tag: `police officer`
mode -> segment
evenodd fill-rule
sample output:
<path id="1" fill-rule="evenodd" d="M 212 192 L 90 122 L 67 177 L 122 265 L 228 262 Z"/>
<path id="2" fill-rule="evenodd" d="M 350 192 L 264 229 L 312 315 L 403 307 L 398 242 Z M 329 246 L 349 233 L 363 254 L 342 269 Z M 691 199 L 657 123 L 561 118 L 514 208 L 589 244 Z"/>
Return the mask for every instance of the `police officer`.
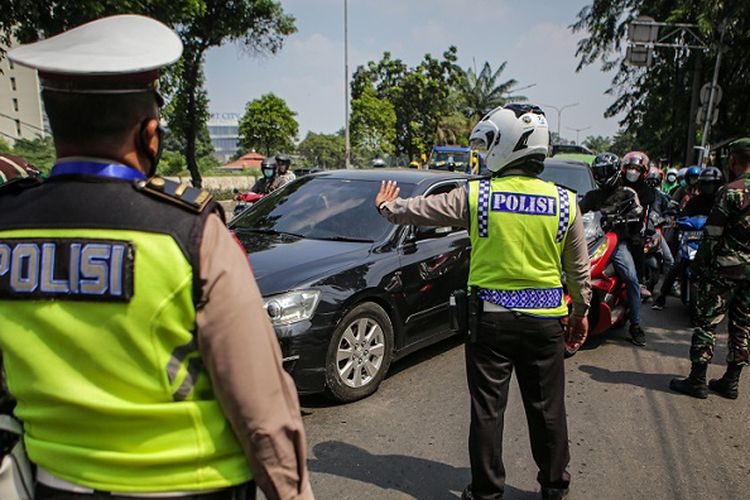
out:
<path id="1" fill-rule="evenodd" d="M 541 109 L 534 105 L 511 104 L 492 111 L 474 127 L 471 137 L 474 146 L 485 149 L 487 166 L 493 177 L 468 182 L 466 187 L 428 197 L 398 198 L 399 189 L 394 182 L 383 183 L 375 201 L 380 213 L 393 223 L 468 227 L 471 241 L 471 255 L 468 285 L 480 311 L 478 330 L 466 347 L 466 368 L 471 401 L 471 427 L 469 441 L 472 482 L 464 491 L 463 498 L 502 499 L 506 474 L 502 462 L 502 428 L 510 378 L 515 367 L 527 417 L 533 454 L 539 469 L 538 477 L 544 499 L 563 498 L 567 493 L 570 477 L 566 470 L 569 458 L 564 395 L 564 336 L 560 320 L 568 315 L 561 280 L 563 270 L 574 305 L 567 327 L 569 335 L 580 335 L 588 329 L 586 314 L 590 299 L 590 272 L 582 221 L 578 214 L 575 192 L 538 179 L 549 144 L 548 124 Z"/>
<path id="2" fill-rule="evenodd" d="M 26 450 L 37 467 L 36 498 L 95 499 L 177 497 L 206 500 L 254 498 L 256 483 L 270 499 L 312 499 L 305 461 L 305 440 L 294 383 L 282 370 L 279 347 L 245 255 L 223 224 L 220 209 L 206 192 L 154 176 L 162 143 L 159 121 L 161 99 L 155 89 L 158 69 L 179 59 L 183 47 L 177 35 L 162 24 L 145 17 L 126 15 L 100 19 L 41 42 L 12 49 L 7 55 L 15 62 L 39 69 L 42 96 L 55 143 L 57 161 L 47 181 L 19 192 L 0 193 L 0 348 L 4 354 L 10 391 L 18 401 L 14 414 L 24 422 Z"/>
<path id="3" fill-rule="evenodd" d="M 695 310 L 696 323 L 692 339 L 690 354 L 692 365 L 689 376 L 685 379 L 673 379 L 669 384 L 673 390 L 702 399 L 708 397 L 708 388 L 725 398 L 734 399 L 738 398 L 738 384 L 742 368 L 748 364 L 750 337 L 750 239 L 750 138 L 741 138 L 729 144 L 729 170 L 736 178 L 721 189 L 706 222 L 703 239 L 694 264 L 699 281 Z M 720 378 L 706 383 L 707 368 L 713 356 L 716 329 L 728 313 L 728 339 L 727 372 Z"/>

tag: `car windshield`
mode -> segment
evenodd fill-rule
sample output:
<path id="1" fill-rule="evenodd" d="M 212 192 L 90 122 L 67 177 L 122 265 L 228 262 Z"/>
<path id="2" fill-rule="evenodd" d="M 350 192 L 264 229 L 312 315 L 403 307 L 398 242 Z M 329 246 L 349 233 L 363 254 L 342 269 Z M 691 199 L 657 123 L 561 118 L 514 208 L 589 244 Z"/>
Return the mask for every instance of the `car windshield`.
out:
<path id="1" fill-rule="evenodd" d="M 583 196 L 589 191 L 595 188 L 594 182 L 588 168 L 582 165 L 558 165 L 545 163 L 545 167 L 540 177 L 544 179 L 566 187 L 577 192 L 579 197 Z"/>
<path id="2" fill-rule="evenodd" d="M 460 152 L 434 152 L 431 159 L 433 164 L 437 164 L 440 162 L 449 163 L 451 162 L 457 165 L 464 165 L 468 163 L 469 159 L 469 152 Z"/>
<path id="3" fill-rule="evenodd" d="M 314 239 L 361 241 L 373 242 L 381 240 L 393 227 L 386 219 L 379 215 L 374 205 L 374 200 L 380 186 L 380 180 L 358 180 L 311 176 L 305 176 L 285 186 L 259 202 L 232 222 L 230 227 L 234 229 L 287 234 Z M 399 183 L 400 196 L 408 198 L 414 190 L 414 184 Z"/>

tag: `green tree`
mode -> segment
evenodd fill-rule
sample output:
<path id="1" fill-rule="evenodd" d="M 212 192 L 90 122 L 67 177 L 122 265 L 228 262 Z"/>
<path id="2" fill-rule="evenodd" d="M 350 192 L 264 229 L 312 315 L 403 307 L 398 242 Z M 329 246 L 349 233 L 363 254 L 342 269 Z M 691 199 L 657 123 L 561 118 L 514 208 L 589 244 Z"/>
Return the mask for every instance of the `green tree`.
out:
<path id="1" fill-rule="evenodd" d="M 13 147 L 12 154 L 23 158 L 26 162 L 31 164 L 44 173 L 48 172 L 54 164 L 56 158 L 53 140 L 50 136 L 40 136 L 34 139 L 17 139 Z"/>
<path id="2" fill-rule="evenodd" d="M 306 166 L 311 167 L 319 167 L 329 169 L 338 169 L 344 167 L 345 159 L 345 141 L 342 133 L 330 134 L 308 132 L 305 138 L 300 143 L 297 148 L 299 154 L 303 157 Z"/>
<path id="3" fill-rule="evenodd" d="M 289 109 L 285 101 L 272 93 L 264 95 L 257 99 L 247 103 L 245 113 L 239 123 L 240 144 L 244 149 L 261 151 L 268 157 L 275 151 L 288 151 L 294 148 L 293 142 L 296 138 L 298 133 L 298 124 L 295 118 L 296 113 Z"/>
<path id="4" fill-rule="evenodd" d="M 717 52 L 720 26 L 727 26 L 723 42 L 722 62 L 719 82 L 724 90 L 717 124 L 712 128 L 709 143 L 746 133 L 745 118 L 750 110 L 750 102 L 746 97 L 750 91 L 750 80 L 746 76 L 747 54 L 750 48 L 750 2 L 715 2 L 707 0 L 679 0 L 668 2 L 657 0 L 594 0 L 578 13 L 577 20 L 570 28 L 585 35 L 578 43 L 579 70 L 600 61 L 603 70 L 616 70 L 609 93 L 614 100 L 604 115 L 609 117 L 624 113 L 620 125 L 633 136 L 637 148 L 648 152 L 652 157 L 668 158 L 671 163 L 694 160 L 692 145 L 698 138 L 698 133 L 690 127 L 695 118 L 691 112 L 700 86 L 710 80 Z M 661 47 L 654 52 L 654 64 L 648 68 L 635 68 L 624 64 L 624 53 L 621 49 L 630 22 L 639 15 L 650 16 L 659 21 L 697 24 L 702 38 L 712 48 L 708 52 L 692 51 L 688 54 Z"/>
<path id="5" fill-rule="evenodd" d="M 453 111 L 451 95 L 463 72 L 456 64 L 458 50 L 454 47 L 450 47 L 439 61 L 428 53 L 415 68 L 410 68 L 398 59 L 392 59 L 390 52 L 385 52 L 382 59 L 377 62 L 370 61 L 366 66 L 359 66 L 353 74 L 351 87 L 353 99 L 358 99 L 368 87 L 372 86 L 375 90 L 378 98 L 387 100 L 392 104 L 396 114 L 395 154 L 415 158 L 436 143 L 439 123 L 443 116 Z"/>
<path id="6" fill-rule="evenodd" d="M 34 40 L 41 36 L 50 36 L 88 21 L 113 14 L 136 13 L 151 16 L 173 27 L 183 41 L 184 49 L 181 61 L 166 72 L 163 89 L 174 110 L 169 117 L 170 128 L 184 138 L 186 159 L 195 187 L 201 185 L 196 142 L 201 128 L 208 118 L 208 101 L 203 84 L 203 64 L 206 50 L 229 42 L 239 43 L 250 54 L 274 54 L 281 48 L 285 37 L 295 32 L 294 18 L 284 12 L 279 2 L 274 0 L 237 0 L 229 2 L 202 0 L 142 0 L 137 2 L 113 0 L 47 1 L 35 0 L 10 0 L 10 4 L 0 9 L 0 41 L 7 46 L 13 36 L 23 42 Z"/>
<path id="7" fill-rule="evenodd" d="M 610 151 L 612 141 L 609 137 L 599 136 L 588 136 L 582 144 L 597 154 Z"/>
<path id="8" fill-rule="evenodd" d="M 4 139 L 5 138 L 0 137 L 0 153 L 11 153 L 12 149 L 8 142 Z"/>
<path id="9" fill-rule="evenodd" d="M 610 152 L 622 156 L 631 151 L 637 150 L 636 143 L 637 140 L 634 132 L 626 130 L 620 130 L 613 138 L 610 147 Z"/>
<path id="10" fill-rule="evenodd" d="M 503 82 L 498 81 L 508 62 L 505 61 L 493 72 L 489 62 L 485 62 L 478 75 L 472 67 L 465 70 L 458 86 L 462 110 L 470 120 L 476 121 L 489 111 L 508 102 L 514 102 L 525 101 L 527 97 L 518 95 L 514 96 L 506 95 L 518 82 L 514 79 L 510 79 Z"/>
<path id="11" fill-rule="evenodd" d="M 373 87 L 369 85 L 363 91 L 360 96 L 352 101 L 352 106 L 350 125 L 353 145 L 358 151 L 359 155 L 368 160 L 378 156 L 392 155 L 395 149 L 396 129 L 396 114 L 393 104 L 385 99 L 378 98 Z"/>

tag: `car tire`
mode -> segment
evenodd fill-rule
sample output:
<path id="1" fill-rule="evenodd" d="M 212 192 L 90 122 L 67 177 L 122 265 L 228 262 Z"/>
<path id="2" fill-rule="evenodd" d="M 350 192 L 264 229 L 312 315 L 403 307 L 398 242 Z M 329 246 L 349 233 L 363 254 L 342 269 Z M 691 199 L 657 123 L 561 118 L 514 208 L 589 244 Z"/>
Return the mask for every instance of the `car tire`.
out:
<path id="1" fill-rule="evenodd" d="M 338 324 L 331 339 L 326 358 L 326 393 L 337 402 L 351 402 L 368 396 L 375 392 L 388 371 L 393 355 L 393 327 L 388 314 L 378 304 L 366 302 L 358 305 L 345 314 Z"/>

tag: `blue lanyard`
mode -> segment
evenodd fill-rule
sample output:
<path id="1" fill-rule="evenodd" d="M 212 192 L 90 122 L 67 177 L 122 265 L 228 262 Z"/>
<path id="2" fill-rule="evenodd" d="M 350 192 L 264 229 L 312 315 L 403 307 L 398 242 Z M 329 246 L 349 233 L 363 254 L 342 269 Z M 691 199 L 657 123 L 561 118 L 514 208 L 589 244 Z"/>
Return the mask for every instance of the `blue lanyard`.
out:
<path id="1" fill-rule="evenodd" d="M 134 168 L 120 164 L 112 163 L 102 163 L 91 161 L 57 163 L 51 170 L 50 177 L 65 175 L 90 175 L 131 180 L 147 179 L 146 175 Z"/>

